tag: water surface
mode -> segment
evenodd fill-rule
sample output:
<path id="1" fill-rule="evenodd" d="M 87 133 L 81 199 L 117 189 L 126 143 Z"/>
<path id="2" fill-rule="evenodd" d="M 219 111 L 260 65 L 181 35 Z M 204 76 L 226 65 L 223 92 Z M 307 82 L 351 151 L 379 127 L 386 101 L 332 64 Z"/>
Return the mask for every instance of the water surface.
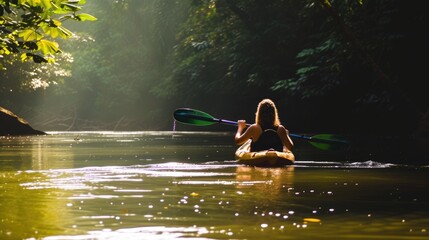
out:
<path id="1" fill-rule="evenodd" d="M 237 164 L 234 159 L 234 147 L 231 133 L 163 132 L 53 132 L 47 136 L 25 137 L 4 137 L 0 139 L 0 239 L 311 239 L 429 239 L 429 220 L 428 167 L 374 162 L 370 158 L 355 162 L 349 162 L 337 153 L 328 153 L 298 145 L 295 152 L 298 158 L 297 165 L 281 168 L 255 168 Z"/>

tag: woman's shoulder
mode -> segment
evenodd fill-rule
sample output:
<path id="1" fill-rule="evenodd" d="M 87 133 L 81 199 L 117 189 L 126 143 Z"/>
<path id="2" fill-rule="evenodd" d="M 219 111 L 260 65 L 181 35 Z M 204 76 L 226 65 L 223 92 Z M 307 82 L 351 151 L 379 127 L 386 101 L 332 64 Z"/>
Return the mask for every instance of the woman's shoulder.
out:
<path id="1" fill-rule="evenodd" d="M 254 123 L 250 125 L 249 128 L 251 127 L 254 128 L 260 127 L 261 126 L 256 123 Z"/>
<path id="2" fill-rule="evenodd" d="M 284 126 L 280 124 L 277 129 L 277 131 L 285 132 L 288 133 L 288 131 Z"/>
<path id="3" fill-rule="evenodd" d="M 249 127 L 249 131 L 250 130 L 255 133 L 261 133 L 262 131 L 262 129 L 260 125 L 255 123 L 253 125 L 252 123 Z"/>

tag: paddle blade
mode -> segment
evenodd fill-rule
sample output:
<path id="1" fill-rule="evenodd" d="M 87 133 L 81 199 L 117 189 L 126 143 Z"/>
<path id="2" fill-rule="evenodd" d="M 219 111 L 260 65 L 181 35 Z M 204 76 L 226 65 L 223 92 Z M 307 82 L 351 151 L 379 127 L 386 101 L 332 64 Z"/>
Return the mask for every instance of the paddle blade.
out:
<path id="1" fill-rule="evenodd" d="M 186 108 L 181 108 L 176 110 L 175 110 L 173 115 L 175 120 L 176 120 L 182 123 L 187 124 L 199 126 L 205 126 L 212 125 L 218 123 L 218 120 L 206 113 L 198 110 Z"/>
<path id="2" fill-rule="evenodd" d="M 311 140 L 309 140 L 309 143 L 317 148 L 321 149 L 322 150 L 341 150 L 345 148 L 349 145 L 349 142 L 343 138 L 337 135 L 329 134 L 319 134 L 311 137 Z"/>

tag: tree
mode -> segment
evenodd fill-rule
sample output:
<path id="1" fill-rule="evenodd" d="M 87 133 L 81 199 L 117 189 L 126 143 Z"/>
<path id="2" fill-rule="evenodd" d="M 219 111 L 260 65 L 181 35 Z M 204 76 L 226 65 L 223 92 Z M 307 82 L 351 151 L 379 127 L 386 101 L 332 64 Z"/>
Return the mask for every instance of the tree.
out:
<path id="1" fill-rule="evenodd" d="M 189 16 L 179 35 L 179 43 L 175 49 L 175 63 L 170 76 L 164 83 L 163 89 L 176 89 L 170 93 L 188 103 L 195 102 L 203 102 L 207 99 L 216 99 L 216 105 L 223 105 L 240 100 L 248 103 L 248 99 L 241 98 L 239 95 L 251 96 L 258 99 L 264 95 L 280 95 L 273 92 L 270 88 L 277 80 L 293 73 L 294 57 L 299 50 L 300 35 L 295 26 L 295 20 L 303 4 L 299 1 L 242 1 L 213 0 L 209 1 L 193 1 L 189 12 Z"/>
<path id="2" fill-rule="evenodd" d="M 377 1 L 337 1 L 319 0 L 310 2 L 302 11 L 303 23 L 311 29 L 303 49 L 296 55 L 297 65 L 296 75 L 287 79 L 279 80 L 273 88 L 306 99 L 324 98 L 330 107 L 337 106 L 347 109 L 354 119 L 362 119 L 362 116 L 373 116 L 365 118 L 367 122 L 360 122 L 361 125 L 384 127 L 389 131 L 399 125 L 406 131 L 415 126 L 417 121 L 428 108 L 426 94 L 421 86 L 421 76 L 425 76 L 423 64 L 420 60 L 427 55 L 427 37 L 421 31 L 427 24 L 427 13 L 416 5 L 408 4 L 399 0 Z"/>
<path id="3" fill-rule="evenodd" d="M 165 118 L 165 102 L 155 94 L 154 86 L 163 78 L 163 74 L 168 71 L 168 57 L 176 42 L 175 35 L 183 20 L 187 15 L 189 1 L 153 0 L 127 0 L 121 1 L 109 0 L 89 1 L 85 6 L 86 10 L 97 16 L 106 16 L 87 26 L 83 24 L 74 24 L 68 27 L 78 36 L 61 43 L 62 49 L 73 56 L 73 63 L 63 65 L 69 67 L 72 75 L 64 80 L 64 84 L 52 85 L 41 94 L 46 99 L 44 107 L 49 105 L 51 112 L 71 111 L 78 120 L 72 129 L 81 129 L 79 123 L 90 122 L 95 129 L 106 128 L 114 123 L 112 128 L 131 122 L 135 128 L 144 129 L 159 128 L 161 118 Z"/>
<path id="4" fill-rule="evenodd" d="M 63 26 L 62 22 L 70 19 L 78 21 L 93 21 L 97 19 L 93 16 L 86 13 L 78 13 L 87 0 L 0 0 L 0 57 L 2 60 L 12 64 L 18 59 L 25 61 L 31 60 L 37 63 L 50 62 L 54 62 L 53 54 L 61 52 L 58 42 L 52 40 L 59 37 L 66 39 L 70 37 L 74 34 Z M 4 69 L 4 64 L 0 61 L 0 68 Z"/>
<path id="5" fill-rule="evenodd" d="M 237 106 L 247 106 L 236 101 L 250 102 L 249 96 L 268 96 L 293 103 L 289 106 L 297 109 L 295 115 L 306 115 L 306 119 L 318 119 L 318 124 L 325 123 L 328 131 L 335 128 L 339 131 L 349 131 L 348 122 L 357 130 L 392 132 L 399 124 L 404 132 L 414 127 L 420 113 L 426 112 L 428 107 L 421 77 L 425 75 L 423 58 L 427 55 L 427 39 L 422 30 L 427 24 L 427 13 L 419 5 L 408 4 L 400 0 L 348 1 L 308 0 L 303 1 L 287 0 L 268 0 L 264 1 L 250 0 L 207 0 L 192 2 L 189 17 L 179 36 L 180 43 L 176 49 L 175 59 L 176 63 L 171 75 L 165 83 L 177 97 L 193 102 L 209 99 L 220 100 L 215 105 L 222 106 L 235 101 Z M 308 126 L 321 130 L 323 126 L 316 126 L 312 120 Z"/>

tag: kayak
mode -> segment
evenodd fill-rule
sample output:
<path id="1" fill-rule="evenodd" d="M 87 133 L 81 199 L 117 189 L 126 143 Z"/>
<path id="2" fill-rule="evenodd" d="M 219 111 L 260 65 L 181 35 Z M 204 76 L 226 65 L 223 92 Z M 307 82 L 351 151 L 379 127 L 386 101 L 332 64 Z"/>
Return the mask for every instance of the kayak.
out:
<path id="1" fill-rule="evenodd" d="M 285 152 L 281 152 L 273 150 L 267 150 L 255 152 L 251 152 L 250 149 L 251 144 L 251 140 L 249 140 L 238 148 L 235 153 L 236 158 L 240 164 L 245 164 L 250 166 L 263 167 L 279 167 L 293 164 L 295 160 L 295 156 L 291 151 Z"/>

